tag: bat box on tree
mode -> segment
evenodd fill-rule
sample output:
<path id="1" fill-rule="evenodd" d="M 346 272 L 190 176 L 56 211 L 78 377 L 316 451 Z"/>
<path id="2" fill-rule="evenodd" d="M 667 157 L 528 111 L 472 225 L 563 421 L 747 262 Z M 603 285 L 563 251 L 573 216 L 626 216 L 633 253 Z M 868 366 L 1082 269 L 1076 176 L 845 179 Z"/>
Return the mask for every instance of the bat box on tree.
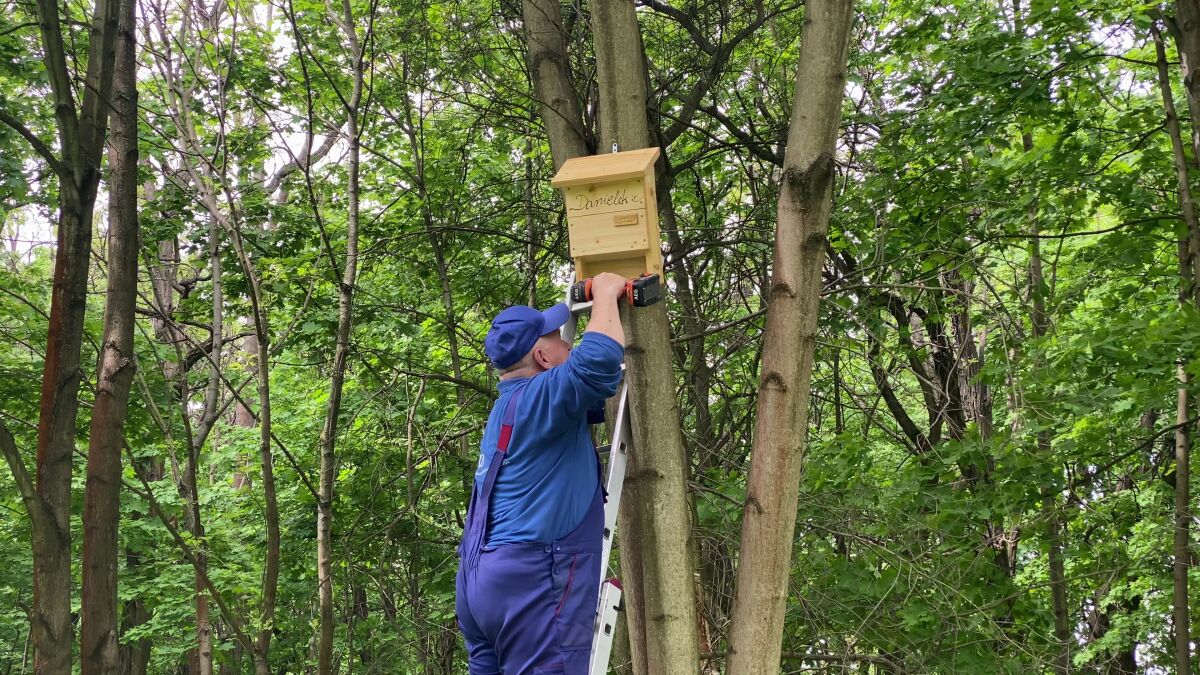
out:
<path id="1" fill-rule="evenodd" d="M 576 279 L 592 277 L 601 272 L 612 272 L 630 279 L 644 273 L 663 274 L 654 172 L 654 164 L 660 153 L 658 147 L 576 158 L 566 161 L 550 183 L 563 190 L 571 254 L 575 261 Z"/>

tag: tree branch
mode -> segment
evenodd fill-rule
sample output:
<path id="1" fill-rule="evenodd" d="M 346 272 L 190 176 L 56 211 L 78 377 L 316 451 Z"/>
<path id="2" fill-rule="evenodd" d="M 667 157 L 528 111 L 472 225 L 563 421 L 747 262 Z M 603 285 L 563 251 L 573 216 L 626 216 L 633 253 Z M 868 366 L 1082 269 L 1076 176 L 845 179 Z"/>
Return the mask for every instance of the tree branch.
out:
<path id="1" fill-rule="evenodd" d="M 0 419 L 0 449 L 9 465 L 14 480 L 17 485 L 32 525 L 36 528 L 42 528 L 49 516 L 45 509 L 44 503 L 36 491 L 33 481 L 21 457 L 13 437 L 4 422 Z"/>
<path id="2" fill-rule="evenodd" d="M 641 0 L 640 4 L 649 8 L 655 12 L 671 18 L 685 30 L 700 49 L 707 54 L 712 55 L 717 49 L 698 28 L 695 24 L 691 14 L 674 7 L 661 0 Z"/>
<path id="3" fill-rule="evenodd" d="M 310 152 L 310 139 L 306 140 L 305 146 L 298 157 L 294 157 L 271 177 L 264 186 L 264 191 L 269 195 L 274 194 L 287 176 L 298 170 L 305 170 L 324 157 L 341 137 L 340 133 L 332 133 L 325 138 L 321 146 L 314 152 Z"/>
<path id="4" fill-rule="evenodd" d="M 41 157 L 47 161 L 53 171 L 57 174 L 62 174 L 62 164 L 55 155 L 48 144 L 35 134 L 17 119 L 4 110 L 0 108 L 0 121 L 11 128 L 23 137 Z"/>
<path id="5" fill-rule="evenodd" d="M 726 115 L 718 110 L 716 105 L 698 106 L 699 111 L 703 112 L 719 122 L 729 133 L 746 147 L 753 154 L 760 159 L 778 167 L 782 167 L 783 161 L 782 149 L 778 152 L 774 151 L 767 145 L 754 138 L 749 134 L 742 130 L 739 125 Z"/>
<path id="6" fill-rule="evenodd" d="M 931 445 L 929 440 L 926 436 L 918 427 L 899 400 L 887 379 L 887 374 L 877 361 L 880 350 L 880 346 L 877 340 L 872 339 L 872 345 L 868 359 L 872 375 L 878 389 L 892 415 L 903 431 L 916 448 L 917 454 L 923 454 L 930 449 Z"/>

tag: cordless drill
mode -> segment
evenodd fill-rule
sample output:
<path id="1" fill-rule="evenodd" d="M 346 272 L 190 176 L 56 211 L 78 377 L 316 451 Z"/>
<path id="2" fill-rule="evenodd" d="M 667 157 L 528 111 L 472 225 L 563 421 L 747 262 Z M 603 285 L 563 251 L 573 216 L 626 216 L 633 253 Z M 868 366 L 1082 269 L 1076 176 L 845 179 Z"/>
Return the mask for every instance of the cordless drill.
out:
<path id="1" fill-rule="evenodd" d="M 643 274 L 635 278 L 627 280 L 625 285 L 624 296 L 631 306 L 642 307 L 653 305 L 661 299 L 661 288 L 659 274 Z M 570 294 L 571 300 L 576 303 L 589 302 L 593 300 L 592 293 L 592 277 L 571 285 Z"/>

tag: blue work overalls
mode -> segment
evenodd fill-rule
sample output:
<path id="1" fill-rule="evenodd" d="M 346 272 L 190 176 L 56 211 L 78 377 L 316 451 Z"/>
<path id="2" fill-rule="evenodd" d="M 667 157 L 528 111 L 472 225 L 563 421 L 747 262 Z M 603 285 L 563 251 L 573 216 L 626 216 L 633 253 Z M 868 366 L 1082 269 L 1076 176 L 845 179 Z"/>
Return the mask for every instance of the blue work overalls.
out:
<path id="1" fill-rule="evenodd" d="M 514 392 L 504 411 L 499 440 L 483 482 L 475 484 L 459 551 L 461 558 L 456 581 L 456 608 L 459 625 L 465 639 L 471 675 L 586 675 L 598 598 L 604 498 L 598 479 L 591 505 L 581 523 L 569 534 L 552 542 L 514 543 L 491 547 L 484 546 L 492 491 L 507 452 L 522 389 Z"/>

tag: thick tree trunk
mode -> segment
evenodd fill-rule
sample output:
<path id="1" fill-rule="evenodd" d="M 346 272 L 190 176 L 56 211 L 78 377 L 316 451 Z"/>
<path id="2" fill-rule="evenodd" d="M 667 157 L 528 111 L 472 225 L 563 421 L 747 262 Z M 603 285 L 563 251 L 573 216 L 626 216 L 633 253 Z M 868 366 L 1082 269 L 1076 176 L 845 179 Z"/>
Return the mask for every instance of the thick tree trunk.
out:
<path id="1" fill-rule="evenodd" d="M 1173 563 L 1173 619 L 1176 672 L 1191 673 L 1189 597 L 1188 599 L 1188 570 L 1191 552 L 1189 531 L 1190 511 L 1188 502 L 1190 445 L 1190 436 L 1187 423 L 1189 404 L 1187 373 L 1180 367 L 1178 372 L 1177 409 L 1175 492 Z M 1200 232 L 1189 178 L 1188 165 L 1170 83 L 1164 44 L 1156 22 L 1150 27 L 1156 51 L 1159 86 L 1163 100 L 1167 131 L 1172 145 L 1181 215 L 1189 233 Z M 1179 244 L 1181 283 L 1180 303 L 1186 305 L 1192 298 L 1194 283 L 1189 237 L 1185 237 Z"/>
<path id="2" fill-rule="evenodd" d="M 1175 9 L 1174 34 L 1180 59 L 1180 64 L 1191 118 L 1194 126 L 1200 119 L 1200 75 L 1197 70 L 1200 65 L 1200 0 L 1175 0 L 1174 5 Z M 1199 129 L 1193 129 L 1193 147 L 1197 147 Z"/>
<path id="3" fill-rule="evenodd" d="M 49 0 L 38 0 L 37 8 L 44 60 L 54 99 L 61 157 L 53 167 L 57 175 L 60 205 L 48 339 L 41 391 L 36 475 L 37 509 L 44 512 L 31 518 L 34 526 L 32 539 L 34 599 L 30 617 L 32 640 L 35 648 L 34 673 L 68 675 L 71 671 L 74 631 L 71 616 L 71 482 L 81 368 L 81 346 L 90 262 L 93 209 L 100 175 L 101 156 L 107 129 L 118 16 L 117 0 L 97 0 L 94 10 L 86 79 L 81 105 L 77 109 L 61 29 L 58 4 Z"/>
<path id="4" fill-rule="evenodd" d="M 1187 92 L 1189 114 L 1192 119 L 1192 161 L 1200 161 L 1200 0 L 1176 0 L 1175 40 L 1180 58 L 1180 67 L 1183 72 L 1183 85 Z M 1188 223 L 1187 245 L 1183 264 L 1189 285 L 1184 292 L 1192 303 L 1200 310 L 1200 228 L 1194 220 Z"/>
<path id="5" fill-rule="evenodd" d="M 332 535 L 334 484 L 336 477 L 336 441 L 352 324 L 353 297 L 358 265 L 360 148 L 359 143 L 359 109 L 363 88 L 363 56 L 348 0 L 342 0 L 343 27 L 352 60 L 355 65 L 353 90 L 347 106 L 348 184 L 347 242 L 343 273 L 339 289 L 339 303 L 335 353 L 325 420 L 320 440 L 321 451 L 318 506 L 317 548 L 320 626 L 318 652 L 318 674 L 325 675 L 333 673 L 333 649 L 334 627 L 332 567 L 333 558 Z"/>
<path id="6" fill-rule="evenodd" d="M 38 440 L 37 489 L 41 504 L 49 511 L 48 528 L 35 528 L 33 532 L 34 582 L 34 599 L 31 617 L 34 652 L 34 672 L 40 675 L 68 675 L 71 671 L 71 655 L 74 638 L 71 616 L 71 573 L 70 488 L 78 391 L 80 384 L 80 354 L 83 324 L 94 190 L 85 201 L 74 186 L 64 182 L 60 187 L 60 216 L 50 328 L 43 380 Z"/>
<path id="7" fill-rule="evenodd" d="M 523 0 L 522 7 L 528 66 L 542 121 L 546 129 L 556 170 L 569 159 L 588 154 L 587 131 L 583 125 L 578 96 L 573 81 L 566 52 L 566 39 L 559 0 Z"/>
<path id="8" fill-rule="evenodd" d="M 828 223 L 835 173 L 834 155 L 844 89 L 853 6 L 849 0 L 810 0 L 807 4 L 791 122 L 783 168 L 757 412 L 732 619 L 728 671 L 734 675 L 779 673 L 799 484 L 806 439 L 808 407 L 821 287 L 821 270 L 825 259 Z"/>
<path id="9" fill-rule="evenodd" d="M 138 156 L 134 0 L 121 0 L 113 94 L 112 133 L 109 156 L 109 211 L 107 296 L 95 402 L 91 421 L 83 518 L 83 558 L 81 608 L 81 663 L 83 675 L 115 675 L 119 669 L 117 592 L 118 530 L 125 420 L 134 367 L 133 340 L 139 247 L 137 160 Z"/>
<path id="10" fill-rule="evenodd" d="M 713 369 L 708 363 L 701 309 L 694 294 L 700 280 L 685 255 L 674 262 L 670 276 L 674 283 L 674 296 L 682 312 L 681 329 L 689 339 L 677 346 L 675 354 L 685 374 L 684 394 L 687 407 L 694 412 L 695 420 L 689 443 L 685 438 L 686 456 L 691 457 L 695 470 L 691 478 L 701 477 L 717 463 L 718 456 L 710 411 L 710 392 Z M 732 592 L 732 563 L 724 537 L 710 535 L 700 530 L 695 501 L 691 504 L 693 520 L 697 523 L 697 535 L 691 540 L 695 548 L 692 555 L 699 569 L 697 589 L 699 642 L 701 652 L 717 652 L 716 638 L 726 624 Z M 665 178 L 659 190 L 661 223 L 671 251 L 684 251 L 686 247 L 678 228 L 674 205 L 670 198 L 674 180 Z"/>
<path id="11" fill-rule="evenodd" d="M 691 539 L 693 526 L 687 491 L 688 465 L 680 427 L 680 412 L 676 395 L 666 302 L 621 313 L 627 336 L 625 364 L 632 412 L 633 446 L 626 480 L 621 527 L 625 528 L 638 518 L 640 533 L 630 527 L 622 530 L 621 561 L 631 608 L 628 617 L 635 672 L 698 672 L 699 652 Z M 620 0 L 601 0 L 591 7 L 599 94 L 600 150 L 607 153 L 615 143 L 622 151 L 647 147 L 650 139 L 644 50 L 633 3 Z"/>

